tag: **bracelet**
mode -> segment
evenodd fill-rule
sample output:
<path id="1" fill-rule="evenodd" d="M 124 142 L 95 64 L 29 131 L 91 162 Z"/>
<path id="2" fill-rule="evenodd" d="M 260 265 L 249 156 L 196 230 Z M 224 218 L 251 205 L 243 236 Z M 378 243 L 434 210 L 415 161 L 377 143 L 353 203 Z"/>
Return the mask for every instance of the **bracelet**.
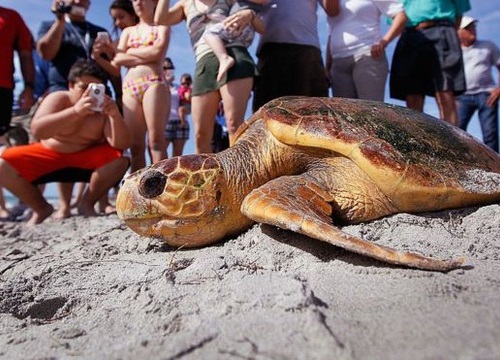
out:
<path id="1" fill-rule="evenodd" d="M 32 82 L 25 82 L 24 84 L 24 88 L 29 88 L 34 89 L 34 83 Z"/>

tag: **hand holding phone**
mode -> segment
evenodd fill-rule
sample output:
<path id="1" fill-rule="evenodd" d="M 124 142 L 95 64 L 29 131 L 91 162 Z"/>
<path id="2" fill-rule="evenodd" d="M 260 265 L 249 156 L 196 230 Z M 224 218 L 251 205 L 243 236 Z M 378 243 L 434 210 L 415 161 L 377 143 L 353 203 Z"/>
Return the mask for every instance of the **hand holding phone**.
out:
<path id="1" fill-rule="evenodd" d="M 106 32 L 98 32 L 96 36 L 96 40 L 94 41 L 101 43 L 110 43 L 111 41 L 109 34 Z"/>
<path id="2" fill-rule="evenodd" d="M 104 84 L 98 83 L 90 83 L 89 86 L 89 96 L 95 99 L 95 104 L 90 108 L 94 111 L 98 112 L 102 112 L 104 104 L 105 92 L 105 88 Z"/>

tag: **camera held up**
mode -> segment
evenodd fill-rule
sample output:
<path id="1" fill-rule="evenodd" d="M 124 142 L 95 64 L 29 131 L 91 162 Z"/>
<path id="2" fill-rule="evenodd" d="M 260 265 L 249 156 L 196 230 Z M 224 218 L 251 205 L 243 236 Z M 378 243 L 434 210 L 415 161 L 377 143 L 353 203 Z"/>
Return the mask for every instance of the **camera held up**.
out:
<path id="1" fill-rule="evenodd" d="M 58 1 L 55 6 L 55 9 L 53 9 L 54 14 L 55 13 L 63 14 L 70 13 L 72 9 L 72 5 L 67 3 L 63 1 Z"/>
<path id="2" fill-rule="evenodd" d="M 57 1 L 56 3 L 55 1 L 55 6 L 52 10 L 52 12 L 59 15 L 68 14 L 81 16 L 85 16 L 86 9 L 85 8 L 81 6 L 73 5 L 72 4 L 65 1 Z"/>

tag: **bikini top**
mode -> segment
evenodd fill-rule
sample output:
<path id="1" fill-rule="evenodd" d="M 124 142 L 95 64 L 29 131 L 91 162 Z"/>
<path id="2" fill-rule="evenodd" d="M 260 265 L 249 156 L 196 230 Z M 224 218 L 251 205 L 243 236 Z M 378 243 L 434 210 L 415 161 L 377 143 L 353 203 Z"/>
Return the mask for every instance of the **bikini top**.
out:
<path id="1" fill-rule="evenodd" d="M 144 46 L 148 46 L 153 45 L 158 38 L 158 26 L 151 26 L 143 24 L 139 25 L 140 24 L 133 26 L 129 33 L 128 41 L 127 46 L 130 48 L 138 48 Z"/>

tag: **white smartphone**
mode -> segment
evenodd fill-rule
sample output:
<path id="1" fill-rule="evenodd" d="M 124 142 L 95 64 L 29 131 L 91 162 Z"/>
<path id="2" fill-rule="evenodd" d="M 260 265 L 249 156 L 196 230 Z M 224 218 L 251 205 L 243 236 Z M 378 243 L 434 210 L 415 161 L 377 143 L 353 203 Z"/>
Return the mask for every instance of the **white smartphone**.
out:
<path id="1" fill-rule="evenodd" d="M 106 32 L 97 32 L 96 38 L 95 41 L 98 42 L 107 43 L 111 42 L 111 40 L 109 34 Z"/>
<path id="2" fill-rule="evenodd" d="M 90 83 L 89 86 L 89 96 L 90 96 L 95 99 L 95 103 L 92 107 L 91 109 L 97 112 L 102 112 L 104 104 L 105 90 L 105 85 L 100 83 Z"/>

